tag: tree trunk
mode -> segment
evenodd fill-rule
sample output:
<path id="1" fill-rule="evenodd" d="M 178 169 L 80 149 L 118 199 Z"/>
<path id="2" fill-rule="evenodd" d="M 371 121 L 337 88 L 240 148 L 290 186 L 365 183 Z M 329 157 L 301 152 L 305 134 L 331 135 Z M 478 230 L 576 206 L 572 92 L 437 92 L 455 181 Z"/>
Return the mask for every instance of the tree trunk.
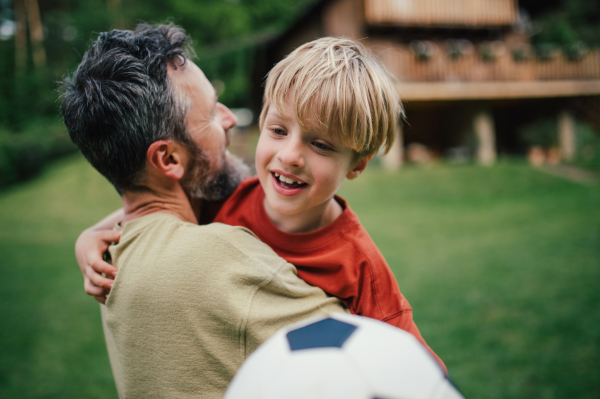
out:
<path id="1" fill-rule="evenodd" d="M 122 14 L 122 7 L 121 0 L 107 0 L 107 5 L 110 15 L 111 13 L 113 24 L 113 28 L 118 29 L 124 29 L 124 26 Z"/>
<path id="2" fill-rule="evenodd" d="M 33 47 L 33 57 L 34 63 L 37 69 L 45 68 L 46 64 L 46 56 L 43 44 L 43 30 L 41 22 L 39 7 L 37 0 L 25 0 L 28 21 L 29 21 L 30 36 Z"/>
<path id="3" fill-rule="evenodd" d="M 26 30 L 27 20 L 24 2 L 24 0 L 15 0 L 14 7 L 16 27 L 15 38 L 15 75 L 18 77 L 25 75 L 27 64 L 27 35 Z"/>

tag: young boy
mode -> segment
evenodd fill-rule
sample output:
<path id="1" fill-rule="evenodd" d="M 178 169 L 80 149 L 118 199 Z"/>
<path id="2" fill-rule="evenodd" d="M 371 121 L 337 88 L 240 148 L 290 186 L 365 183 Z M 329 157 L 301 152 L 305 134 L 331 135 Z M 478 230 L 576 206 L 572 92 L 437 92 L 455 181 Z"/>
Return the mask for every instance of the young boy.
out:
<path id="1" fill-rule="evenodd" d="M 300 277 L 309 283 L 340 299 L 352 313 L 379 319 L 410 332 L 428 348 L 442 366 L 442 362 L 426 344 L 413 321 L 411 307 L 399 290 L 395 279 L 384 258 L 345 201 L 334 195 L 345 178 L 354 179 L 364 170 L 373 155 L 383 146 L 388 151 L 393 142 L 402 110 L 400 101 L 388 72 L 361 44 L 347 39 L 322 38 L 301 46 L 274 67 L 268 74 L 260 123 L 261 132 L 256 151 L 256 177 L 245 180 L 224 204 L 214 221 L 247 227 L 279 255 L 296 266 Z"/>
<path id="2" fill-rule="evenodd" d="M 379 319 L 410 332 L 423 344 L 445 369 L 443 363 L 426 344 L 413 321 L 411 307 L 400 292 L 395 279 L 385 260 L 346 202 L 334 195 L 345 178 L 354 179 L 364 170 L 373 155 L 383 146 L 387 152 L 392 145 L 402 113 L 401 103 L 388 72 L 361 44 L 348 39 L 322 38 L 301 46 L 274 67 L 267 77 L 262 114 L 259 121 L 261 133 L 256 152 L 256 177 L 245 180 L 221 208 L 214 221 L 248 228 L 279 255 L 296 266 L 300 277 L 309 283 L 340 299 L 352 313 Z"/>

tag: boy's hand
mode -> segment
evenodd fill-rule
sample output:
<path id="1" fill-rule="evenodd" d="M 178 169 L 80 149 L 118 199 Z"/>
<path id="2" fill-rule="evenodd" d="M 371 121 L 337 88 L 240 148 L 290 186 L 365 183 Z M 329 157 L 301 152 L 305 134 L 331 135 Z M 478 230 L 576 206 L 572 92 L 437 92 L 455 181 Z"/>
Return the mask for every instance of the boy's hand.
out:
<path id="1" fill-rule="evenodd" d="M 118 242 L 121 235 L 121 231 L 86 229 L 78 238 L 75 245 L 76 258 L 84 278 L 84 288 L 86 293 L 92 296 L 99 302 L 103 304 L 106 302 L 106 297 L 112 286 L 114 280 L 104 277 L 102 273 L 108 276 L 116 277 L 117 269 L 103 260 L 103 254 L 108 248 L 111 243 Z"/>

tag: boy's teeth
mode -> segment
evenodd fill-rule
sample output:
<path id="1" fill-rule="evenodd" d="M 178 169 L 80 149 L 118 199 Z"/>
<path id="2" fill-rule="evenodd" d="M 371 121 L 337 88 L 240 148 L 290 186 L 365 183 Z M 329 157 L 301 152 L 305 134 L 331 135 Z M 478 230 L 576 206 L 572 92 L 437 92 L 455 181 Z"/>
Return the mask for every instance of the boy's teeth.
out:
<path id="1" fill-rule="evenodd" d="M 287 177 L 283 176 L 276 172 L 273 172 L 274 176 L 280 181 L 289 184 L 297 183 L 300 184 L 304 184 L 304 182 L 295 180 L 290 178 L 285 178 Z"/>

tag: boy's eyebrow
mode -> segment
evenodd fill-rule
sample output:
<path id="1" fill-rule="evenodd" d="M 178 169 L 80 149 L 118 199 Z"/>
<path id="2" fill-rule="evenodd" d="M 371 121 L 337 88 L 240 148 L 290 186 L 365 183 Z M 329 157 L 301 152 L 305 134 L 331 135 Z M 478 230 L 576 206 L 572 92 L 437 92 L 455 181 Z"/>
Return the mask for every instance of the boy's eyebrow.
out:
<path id="1" fill-rule="evenodd" d="M 276 107 L 273 107 L 268 111 L 267 116 L 278 118 L 285 121 L 290 121 L 291 119 L 292 118 L 280 114 Z"/>

